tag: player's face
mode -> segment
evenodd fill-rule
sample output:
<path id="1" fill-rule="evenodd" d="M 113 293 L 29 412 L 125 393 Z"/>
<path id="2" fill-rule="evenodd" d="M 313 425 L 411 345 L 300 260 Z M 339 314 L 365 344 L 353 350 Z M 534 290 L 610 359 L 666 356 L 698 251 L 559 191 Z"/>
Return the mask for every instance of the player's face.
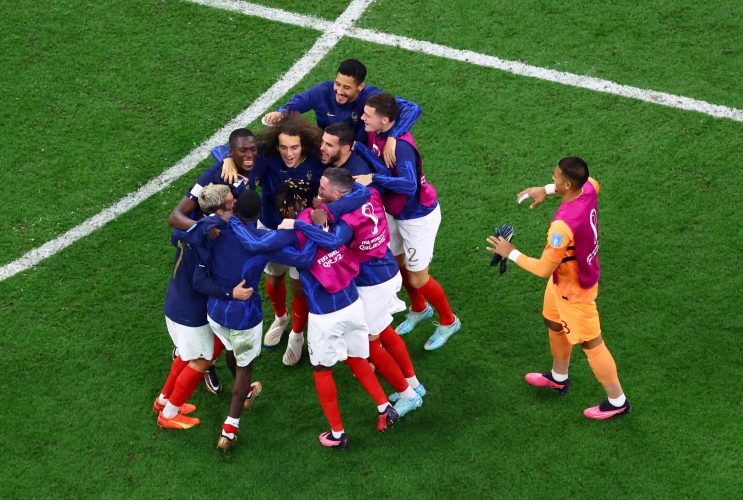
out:
<path id="1" fill-rule="evenodd" d="M 337 189 L 333 189 L 327 177 L 322 176 L 320 180 L 318 191 L 318 195 L 325 203 L 329 203 L 335 201 L 340 198 Z"/>
<path id="2" fill-rule="evenodd" d="M 230 156 L 233 160 L 239 171 L 243 173 L 249 173 L 253 168 L 258 149 L 256 141 L 254 137 L 238 137 L 230 147 Z"/>
<path id="3" fill-rule="evenodd" d="M 569 186 L 567 185 L 568 181 L 566 177 L 563 174 L 558 164 L 554 169 L 552 179 L 555 186 L 555 192 L 560 195 L 564 195 L 568 192 Z"/>
<path id="4" fill-rule="evenodd" d="M 320 149 L 320 159 L 323 165 L 335 165 L 342 157 L 340 142 L 338 137 L 324 132 Z"/>
<path id="5" fill-rule="evenodd" d="M 353 77 L 337 73 L 334 83 L 333 89 L 335 94 L 336 102 L 341 105 L 343 105 L 354 101 L 358 95 L 363 89 L 365 85 L 363 82 L 358 84 Z"/>
<path id="6" fill-rule="evenodd" d="M 303 160 L 301 142 L 300 136 L 292 136 L 281 133 L 278 138 L 279 145 L 278 146 L 278 151 L 284 164 L 289 168 L 296 168 Z"/>
<path id="7" fill-rule="evenodd" d="M 236 200 L 231 192 L 229 192 L 226 197 L 223 206 L 224 208 L 217 210 L 217 214 L 224 220 L 228 220 L 233 214 L 235 204 Z"/>
<path id="8" fill-rule="evenodd" d="M 365 125 L 365 131 L 370 132 L 380 132 L 384 130 L 385 123 L 386 117 L 383 117 L 377 114 L 375 108 L 364 106 L 364 112 L 361 118 Z"/>

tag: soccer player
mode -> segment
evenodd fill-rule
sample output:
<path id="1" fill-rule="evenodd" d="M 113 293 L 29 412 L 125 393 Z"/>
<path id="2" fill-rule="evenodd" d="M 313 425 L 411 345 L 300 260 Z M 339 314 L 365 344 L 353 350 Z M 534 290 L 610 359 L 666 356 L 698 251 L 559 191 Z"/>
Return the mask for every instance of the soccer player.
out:
<path id="1" fill-rule="evenodd" d="M 461 322 L 452 312 L 443 288 L 429 273 L 429 266 L 432 259 L 436 235 L 441 221 L 441 212 L 435 188 L 427 183 L 422 168 L 421 156 L 411 135 L 407 133 L 400 136 L 396 146 L 397 164 L 391 168 L 391 175 L 378 173 L 358 176 L 357 181 L 366 185 L 373 183 L 385 190 L 383 199 L 391 234 L 391 249 L 399 263 L 404 286 L 411 300 L 411 307 L 405 320 L 395 328 L 400 335 L 408 334 L 422 321 L 431 317 L 433 313 L 431 305 L 437 310 L 440 322 L 423 347 L 427 350 L 438 349 L 446 343 L 451 336 L 461 328 Z M 395 123 L 397 104 L 392 96 L 382 93 L 369 97 L 362 116 L 372 152 L 379 156 Z M 362 154 L 368 150 L 360 147 Z"/>
<path id="2" fill-rule="evenodd" d="M 334 250 L 346 244 L 360 264 L 359 274 L 354 280 L 358 288 L 370 334 L 369 360 L 377 367 L 377 371 L 399 391 L 389 398 L 401 417 L 421 406 L 426 392 L 424 386 L 417 379 L 404 340 L 390 327 L 393 313 L 405 310 L 405 304 L 396 297 L 402 282 L 397 263 L 388 247 L 389 231 L 381 198 L 377 191 L 355 183 L 350 173 L 344 168 L 326 169 L 320 183 L 319 195 L 325 204 L 319 212 L 324 213 L 328 209 L 333 221 L 332 230 L 327 232 L 313 225 L 297 221 L 294 226 L 326 250 Z"/>
<path id="3" fill-rule="evenodd" d="M 233 217 L 234 225 L 223 224 L 230 219 L 231 213 L 225 212 L 201 219 L 186 237 L 199 248 L 203 260 L 218 284 L 229 283 L 240 279 L 252 288 L 257 288 L 262 271 L 269 259 L 290 264 L 308 264 L 310 259 L 301 260 L 299 253 L 287 247 L 297 239 L 292 232 L 284 231 L 268 235 L 254 226 L 261 209 L 260 197 L 253 190 L 245 190 L 235 203 L 235 213 L 240 221 Z M 253 362 L 260 353 L 262 332 L 262 308 L 259 294 L 254 294 L 246 301 L 236 301 L 226 297 L 210 297 L 207 306 L 209 323 L 226 348 L 233 353 L 236 367 L 229 414 L 223 425 L 217 447 L 225 452 L 235 443 L 242 412 L 251 405 L 261 388 L 259 381 L 251 383 Z M 232 196 L 228 188 L 222 185 L 209 185 L 200 193 L 199 202 L 206 214 L 212 214 L 211 207 L 223 203 Z M 252 246 L 248 253 L 235 234 L 234 226 L 239 227 L 252 238 Z M 217 239 L 211 239 L 211 231 L 213 227 L 221 228 Z M 272 249 L 280 249 L 272 252 L 266 252 Z"/>
<path id="4" fill-rule="evenodd" d="M 198 385 L 206 371 L 221 351 L 222 344 L 214 342 L 214 335 L 207 321 L 207 294 L 237 300 L 246 300 L 252 293 L 252 289 L 244 287 L 244 279 L 233 287 L 221 287 L 215 283 L 211 276 L 200 274 L 199 261 L 196 250 L 182 238 L 185 233 L 175 230 L 172 240 L 177 249 L 170 282 L 167 290 L 164 308 L 167 327 L 172 340 L 178 350 L 178 355 L 174 358 L 169 375 L 159 397 L 154 402 L 153 409 L 158 415 L 157 423 L 160 427 L 175 429 L 187 429 L 199 423 L 199 419 L 185 416 L 195 411 L 196 407 L 186 403 Z M 215 213 L 231 213 L 233 200 L 227 199 L 218 207 L 214 208 Z M 200 289 L 204 294 L 196 290 L 196 280 L 200 283 Z"/>
<path id="5" fill-rule="evenodd" d="M 373 172 L 368 162 L 360 155 L 353 150 L 355 138 L 353 129 L 347 123 L 334 123 L 325 128 L 322 138 L 320 149 L 320 159 L 323 164 L 329 167 L 344 168 L 354 176 L 368 174 Z"/>
<path id="6" fill-rule="evenodd" d="M 325 129 L 328 125 L 341 122 L 350 125 L 353 129 L 356 140 L 365 143 L 367 139 L 361 119 L 366 101 L 370 96 L 383 92 L 379 88 L 365 83 L 367 70 L 363 63 L 354 59 L 341 61 L 334 80 L 322 82 L 294 96 L 277 111 L 269 113 L 264 117 L 264 123 L 273 124 L 279 120 L 283 113 L 294 111 L 303 113 L 314 110 L 318 127 Z M 421 115 L 423 110 L 415 103 L 398 97 L 397 101 L 400 111 L 399 116 L 394 117 L 396 125 L 390 132 L 391 139 L 388 146 L 384 151 L 385 164 L 392 165 L 395 161 L 395 139 L 410 129 Z"/>
<path id="7" fill-rule="evenodd" d="M 260 179 L 263 208 L 259 221 L 259 227 L 275 230 L 283 218 L 276 207 L 275 195 L 280 186 L 290 180 L 306 183 L 307 189 L 304 195 L 309 203 L 316 194 L 320 178 L 325 167 L 319 160 L 319 154 L 321 131 L 298 113 L 288 113 L 265 133 L 263 149 L 258 161 L 262 168 Z M 292 345 L 301 345 L 304 341 L 303 332 L 307 324 L 307 302 L 304 295 L 297 270 L 271 261 L 266 267 L 266 289 L 276 317 L 264 336 L 264 345 L 270 348 L 275 347 L 281 340 L 290 318 L 286 306 L 287 293 L 285 283 L 286 273 L 290 273 L 290 284 L 292 292 L 292 326 L 289 341 Z"/>
<path id="8" fill-rule="evenodd" d="M 596 406 L 585 409 L 583 413 L 589 418 L 602 420 L 629 413 L 631 406 L 622 389 L 614 360 L 603 340 L 596 303 L 600 270 L 598 254 L 599 246 L 597 195 L 599 191 L 599 183 L 590 177 L 587 164 L 578 157 L 566 157 L 559 161 L 553 172 L 553 184 L 526 189 L 516 196 L 519 203 L 529 197 L 533 198 L 532 208 L 542 203 L 548 194 L 558 194 L 563 199 L 548 229 L 547 243 L 540 258 L 534 259 L 523 254 L 502 237 L 489 237 L 490 251 L 513 261 L 520 267 L 547 280 L 543 306 L 543 320 L 548 329 L 550 349 L 553 357 L 552 370 L 544 373 L 529 373 L 524 377 L 529 384 L 540 387 L 549 387 L 561 393 L 567 393 L 569 386 L 568 369 L 573 346 L 577 343 L 581 346 L 596 377 L 606 391 L 608 399 Z"/>
<path id="9" fill-rule="evenodd" d="M 185 231 L 195 224 L 195 222 L 203 216 L 198 204 L 198 197 L 202 189 L 209 184 L 225 184 L 220 176 L 223 166 L 235 168 L 235 180 L 229 186 L 235 200 L 245 188 L 255 189 L 255 180 L 258 173 L 254 167 L 258 150 L 255 136 L 250 130 L 243 128 L 238 128 L 229 135 L 229 156 L 213 164 L 201 174 L 195 183 L 172 211 L 168 220 L 169 224 L 175 229 Z M 222 386 L 214 366 L 210 366 L 204 375 L 205 385 L 209 391 L 215 394 L 221 392 Z"/>

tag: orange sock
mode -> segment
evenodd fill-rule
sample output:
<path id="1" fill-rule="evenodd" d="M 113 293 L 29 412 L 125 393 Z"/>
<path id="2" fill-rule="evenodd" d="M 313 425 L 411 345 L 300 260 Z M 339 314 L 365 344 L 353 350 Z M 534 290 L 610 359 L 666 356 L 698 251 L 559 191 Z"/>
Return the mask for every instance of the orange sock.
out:
<path id="1" fill-rule="evenodd" d="M 441 326 L 447 326 L 451 325 L 456 321 L 450 307 L 445 293 L 442 287 L 433 277 L 429 277 L 428 281 L 419 290 L 427 301 L 428 301 L 438 313 Z"/>
<path id="2" fill-rule="evenodd" d="M 292 331 L 299 333 L 303 332 L 307 325 L 308 315 L 308 307 L 307 298 L 303 295 L 292 297 L 292 306 L 293 322 Z"/>
<path id="3" fill-rule="evenodd" d="M 402 284 L 408 294 L 411 304 L 411 310 L 414 312 L 423 312 L 426 308 L 426 300 L 420 290 L 413 287 L 409 280 L 408 270 L 401 266 L 400 271 L 402 278 Z"/>
<path id="4" fill-rule="evenodd" d="M 588 362 L 594 373 L 598 381 L 603 385 L 610 385 L 618 382 L 618 376 L 615 361 L 603 341 L 599 346 L 589 349 L 584 349 Z"/>
<path id="5" fill-rule="evenodd" d="M 267 279 L 265 283 L 267 294 L 274 310 L 275 315 L 278 317 L 282 317 L 287 313 L 286 302 L 287 294 L 285 282 L 281 282 L 275 286 L 271 284 Z"/>
<path id="6" fill-rule="evenodd" d="M 570 358 L 573 346 L 567 339 L 566 335 L 560 332 L 555 332 L 551 330 L 548 330 L 549 334 L 549 341 L 550 349 L 554 359 L 560 361 L 568 361 Z"/>

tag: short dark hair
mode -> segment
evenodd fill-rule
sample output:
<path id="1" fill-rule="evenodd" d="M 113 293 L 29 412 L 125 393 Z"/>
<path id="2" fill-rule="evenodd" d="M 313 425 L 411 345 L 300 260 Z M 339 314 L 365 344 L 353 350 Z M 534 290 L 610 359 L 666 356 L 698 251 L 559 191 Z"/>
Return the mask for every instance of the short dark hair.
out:
<path id="1" fill-rule="evenodd" d="M 338 68 L 337 72 L 343 75 L 352 77 L 358 85 L 365 81 L 367 71 L 365 65 L 358 60 L 354 59 L 348 59 L 341 62 Z"/>
<path id="2" fill-rule="evenodd" d="M 239 128 L 233 131 L 232 131 L 229 137 L 228 142 L 231 146 L 237 138 L 246 137 L 255 137 L 255 134 L 250 130 L 246 128 Z"/>
<path id="3" fill-rule="evenodd" d="M 376 114 L 387 117 L 391 121 L 395 121 L 398 114 L 398 108 L 396 100 L 392 95 L 385 93 L 378 93 L 369 97 L 366 101 L 365 105 L 375 109 Z"/>
<path id="4" fill-rule="evenodd" d="M 252 219 L 258 216 L 262 209 L 261 197 L 254 191 L 246 188 L 239 196 L 235 205 L 235 213 L 242 219 Z"/>
<path id="5" fill-rule="evenodd" d="M 327 169 L 323 172 L 323 176 L 327 178 L 330 184 L 343 193 L 347 193 L 352 191 L 354 186 L 354 178 L 347 169 L 341 167 L 339 168 L 331 168 Z"/>
<path id="6" fill-rule="evenodd" d="M 338 137 L 340 146 L 352 146 L 355 140 L 355 134 L 353 128 L 348 124 L 344 122 L 336 122 L 325 128 L 325 132 L 330 135 Z"/>
<path id="7" fill-rule="evenodd" d="M 563 175 L 573 184 L 573 189 L 581 189 L 589 177 L 589 171 L 588 166 L 584 160 L 578 157 L 564 157 L 557 163 Z"/>

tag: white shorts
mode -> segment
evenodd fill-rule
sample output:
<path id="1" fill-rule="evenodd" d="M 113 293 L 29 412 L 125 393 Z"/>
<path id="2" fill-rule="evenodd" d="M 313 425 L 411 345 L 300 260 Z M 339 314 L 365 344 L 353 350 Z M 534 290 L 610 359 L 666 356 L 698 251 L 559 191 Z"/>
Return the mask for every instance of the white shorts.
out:
<path id="1" fill-rule="evenodd" d="M 287 266 L 279 263 L 269 262 L 264 269 L 264 273 L 271 276 L 280 276 L 288 272 L 289 272 L 290 278 L 297 280 L 299 279 L 299 274 L 298 270 L 294 267 Z M 269 229 L 258 220 L 257 223 L 257 227 L 260 229 Z"/>
<path id="2" fill-rule="evenodd" d="M 237 366 L 242 367 L 246 366 L 259 356 L 261 350 L 262 328 L 262 323 L 245 330 L 234 330 L 217 323 L 210 317 L 207 318 L 215 334 L 220 338 L 226 349 L 232 351 L 235 357 Z"/>
<path id="3" fill-rule="evenodd" d="M 173 342 L 178 349 L 178 353 L 182 360 L 187 361 L 195 360 L 201 358 L 208 360 L 212 358 L 214 350 L 214 334 L 209 325 L 205 325 L 198 327 L 193 327 L 182 325 L 173 321 L 165 316 L 167 328 Z"/>
<path id="4" fill-rule="evenodd" d="M 354 303 L 340 310 L 326 314 L 308 314 L 308 330 L 307 341 L 310 360 L 313 366 L 321 365 L 327 367 L 331 367 L 339 361 L 343 361 L 350 357 L 369 358 L 369 331 L 364 318 L 364 309 L 360 300 L 356 300 Z"/>
<path id="5" fill-rule="evenodd" d="M 398 220 L 387 214 L 387 219 L 390 231 L 390 249 L 395 256 L 405 253 L 406 268 L 410 271 L 421 271 L 427 268 L 432 260 L 436 236 L 441 220 L 440 204 L 433 211 L 424 217 L 406 220 Z"/>
<path id="6" fill-rule="evenodd" d="M 358 287 L 359 293 L 364 309 L 366 321 L 369 328 L 370 335 L 376 335 L 380 333 L 393 322 L 392 314 L 406 310 L 406 304 L 397 297 L 397 292 L 401 289 L 402 281 L 399 271 L 394 277 L 382 283 L 371 286 Z"/>

